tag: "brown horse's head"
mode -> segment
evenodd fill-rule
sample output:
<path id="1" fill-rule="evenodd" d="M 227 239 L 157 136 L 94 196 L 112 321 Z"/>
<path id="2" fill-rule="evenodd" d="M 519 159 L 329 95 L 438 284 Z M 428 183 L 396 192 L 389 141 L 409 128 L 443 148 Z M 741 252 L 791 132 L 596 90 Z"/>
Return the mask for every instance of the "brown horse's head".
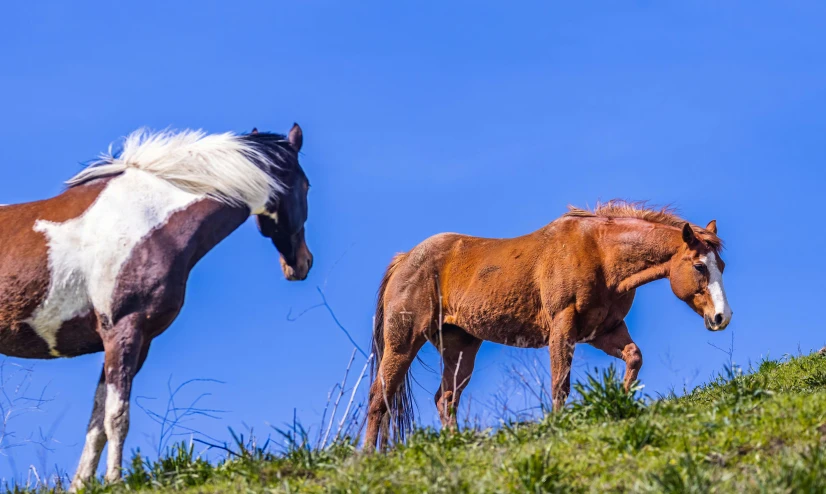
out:
<path id="1" fill-rule="evenodd" d="M 295 123 L 285 140 L 282 135 L 277 144 L 282 144 L 279 151 L 286 151 L 290 158 L 282 161 L 286 164 L 276 171 L 279 180 L 284 186 L 284 191 L 269 201 L 263 212 L 256 215 L 258 226 L 262 235 L 271 239 L 280 254 L 281 267 L 287 280 L 305 280 L 313 264 L 313 257 L 305 241 L 305 232 L 304 225 L 308 216 L 308 200 L 309 182 L 298 161 L 298 156 L 303 140 L 302 129 Z M 266 139 L 274 134 L 260 134 L 254 129 L 251 138 Z"/>
<path id="2" fill-rule="evenodd" d="M 720 244 L 716 236 L 717 230 L 716 221 L 711 221 L 700 235 L 688 222 L 684 224 L 682 230 L 683 246 L 672 259 L 670 269 L 670 280 L 672 289 L 676 296 L 687 303 L 692 309 L 704 318 L 706 328 L 712 331 L 724 330 L 729 323 L 733 314 L 727 300 L 723 284 L 722 274 L 726 265 L 719 256 Z"/>

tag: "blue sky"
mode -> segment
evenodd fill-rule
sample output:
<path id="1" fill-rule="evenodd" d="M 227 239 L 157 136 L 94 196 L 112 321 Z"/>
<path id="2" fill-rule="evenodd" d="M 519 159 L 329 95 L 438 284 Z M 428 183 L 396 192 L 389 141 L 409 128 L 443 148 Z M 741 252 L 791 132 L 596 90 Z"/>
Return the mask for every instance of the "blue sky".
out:
<path id="1" fill-rule="evenodd" d="M 363 346 L 368 346 L 375 292 L 389 258 L 437 232 L 450 231 L 504 238 L 535 230 L 562 214 L 568 203 L 583 206 L 615 197 L 676 204 L 687 219 L 702 225 L 715 217 L 727 246 L 725 282 L 735 318 L 726 332 L 712 335 L 662 280 L 640 290 L 627 323 L 646 360 L 640 376 L 650 394 L 705 381 L 729 359 L 709 344 L 728 348 L 734 333 L 734 360 L 741 363 L 818 348 L 826 342 L 820 310 L 824 297 L 822 202 L 826 156 L 826 7 L 822 3 L 616 2 L 597 4 L 438 2 L 211 2 L 71 3 L 5 4 L 0 16 L 0 203 L 31 201 L 60 193 L 64 181 L 119 137 L 141 126 L 248 132 L 252 127 L 283 132 L 296 120 L 306 133 L 302 162 L 312 182 L 308 239 L 316 265 L 305 283 L 286 283 L 281 275 L 276 252 L 249 221 L 203 260 L 192 273 L 185 309 L 174 325 L 155 342 L 146 365 L 135 381 L 134 395 L 158 398 L 150 406 L 161 407 L 169 379 L 215 378 L 226 384 L 200 384 L 207 405 L 229 411 L 219 420 L 202 419 L 192 425 L 224 440 L 227 427 L 251 426 L 262 435 L 297 416 L 309 425 L 318 422 L 331 386 L 340 380 L 353 348 L 324 311 L 311 311 L 295 322 L 286 317 L 320 302 L 316 287 L 322 286 L 337 316 Z M 34 362 L 34 388 L 45 386 L 54 398 L 41 413 L 21 416 L 15 425 L 19 436 L 54 427 L 55 442 L 44 463 L 73 472 L 81 449 L 102 356 Z M 479 407 L 503 386 L 504 367 L 515 355 L 547 360 L 547 353 L 484 344 L 468 392 Z M 436 377 L 417 364 L 413 370 L 426 390 L 417 388 L 422 422 L 433 421 Z M 127 448 L 151 449 L 156 426 L 135 407 Z M 577 373 L 613 360 L 584 345 L 577 349 Z M 11 453 L 19 477 L 29 464 L 41 465 L 37 447 L 25 447 Z M 12 476 L 10 462 L 0 457 L 0 477 Z M 428 347 L 424 360 L 434 366 L 436 353 Z"/>

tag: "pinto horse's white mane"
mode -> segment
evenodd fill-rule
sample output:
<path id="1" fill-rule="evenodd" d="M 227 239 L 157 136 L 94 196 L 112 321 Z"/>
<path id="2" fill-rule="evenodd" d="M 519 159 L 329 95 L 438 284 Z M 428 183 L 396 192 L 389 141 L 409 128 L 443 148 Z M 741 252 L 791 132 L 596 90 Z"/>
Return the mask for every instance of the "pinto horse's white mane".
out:
<path id="1" fill-rule="evenodd" d="M 144 171 L 164 180 L 184 191 L 210 197 L 229 204 L 245 204 L 254 212 L 265 205 L 273 193 L 282 193 L 285 187 L 273 174 L 267 172 L 263 167 L 277 165 L 250 141 L 234 133 L 208 134 L 199 130 L 186 130 L 179 132 L 150 132 L 144 129 L 140 129 L 126 136 L 121 153 L 113 155 L 111 145 L 107 153 L 102 154 L 99 161 L 86 168 L 67 182 L 70 187 L 82 184 L 91 180 L 119 174 L 131 168 Z"/>

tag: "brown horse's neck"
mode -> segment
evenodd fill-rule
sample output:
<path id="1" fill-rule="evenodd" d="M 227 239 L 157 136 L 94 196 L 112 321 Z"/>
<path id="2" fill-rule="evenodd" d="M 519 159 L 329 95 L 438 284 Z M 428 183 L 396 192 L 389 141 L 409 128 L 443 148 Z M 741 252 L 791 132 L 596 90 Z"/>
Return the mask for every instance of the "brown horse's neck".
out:
<path id="1" fill-rule="evenodd" d="M 601 241 L 608 242 L 602 249 L 605 254 L 605 270 L 609 286 L 616 287 L 619 292 L 627 292 L 647 283 L 670 276 L 670 262 L 682 244 L 680 231 L 674 227 L 650 223 L 640 224 L 625 224 L 618 222 L 606 225 L 606 234 Z"/>

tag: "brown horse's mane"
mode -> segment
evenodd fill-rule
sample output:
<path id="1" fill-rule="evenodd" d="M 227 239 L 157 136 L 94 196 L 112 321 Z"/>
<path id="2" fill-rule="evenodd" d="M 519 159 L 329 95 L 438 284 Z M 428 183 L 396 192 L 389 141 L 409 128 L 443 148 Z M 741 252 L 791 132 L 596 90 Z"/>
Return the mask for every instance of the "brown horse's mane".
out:
<path id="1" fill-rule="evenodd" d="M 616 199 L 603 203 L 598 203 L 593 210 L 584 209 L 569 205 L 569 210 L 562 217 L 592 217 L 615 218 L 635 218 L 650 222 L 681 228 L 687 221 L 676 214 L 676 209 L 667 205 L 659 208 L 650 206 L 644 201 L 628 201 Z M 723 241 L 715 234 L 689 222 L 700 239 L 704 241 L 717 252 L 723 248 Z"/>

